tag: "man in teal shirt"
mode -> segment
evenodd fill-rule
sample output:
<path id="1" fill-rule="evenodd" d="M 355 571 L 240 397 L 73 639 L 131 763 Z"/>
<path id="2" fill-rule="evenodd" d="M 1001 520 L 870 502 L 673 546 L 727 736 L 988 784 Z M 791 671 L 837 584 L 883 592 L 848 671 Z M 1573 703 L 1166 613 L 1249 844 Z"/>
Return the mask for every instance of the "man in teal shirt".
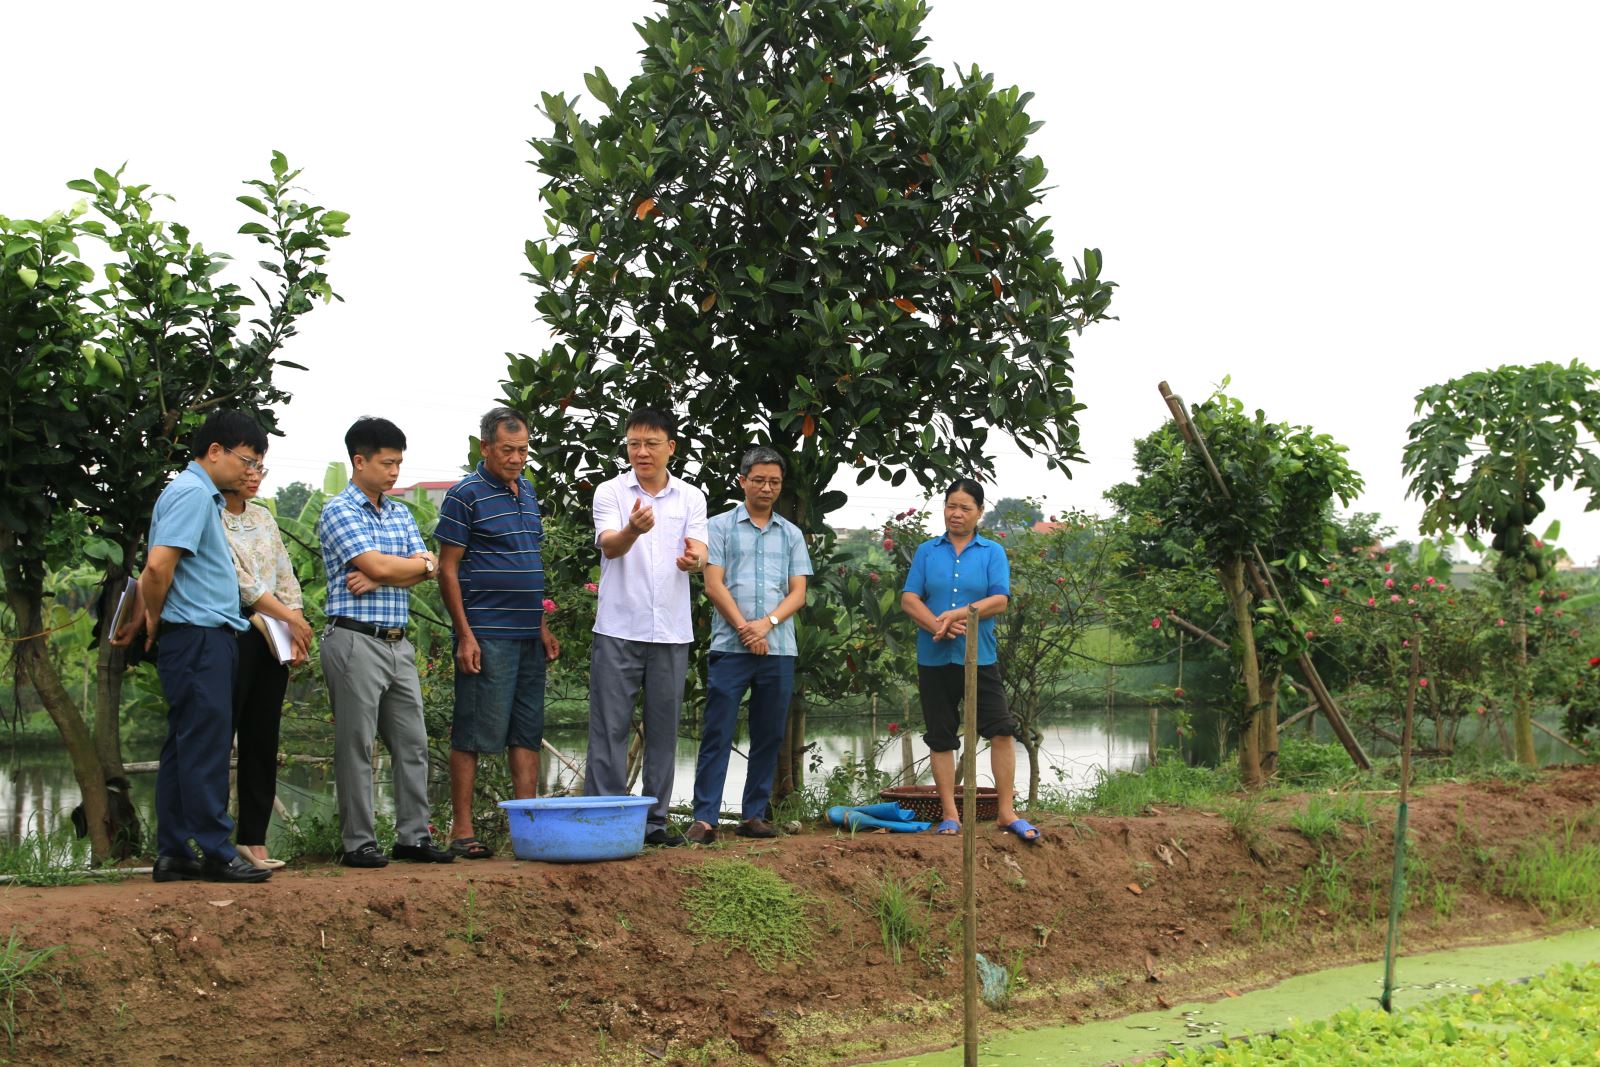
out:
<path id="1" fill-rule="evenodd" d="M 162 492 L 153 510 L 146 563 L 139 581 L 136 617 L 115 635 L 114 644 L 127 645 L 142 628 L 148 649 L 158 638 L 157 670 L 169 708 L 167 737 L 161 751 L 156 790 L 158 833 L 154 880 L 264 881 L 271 874 L 240 859 L 230 839 L 234 826 L 227 812 L 229 759 L 232 745 L 232 696 L 237 659 L 237 635 L 246 629 L 236 571 L 221 518 L 225 490 L 237 489 L 250 469 L 259 468 L 267 446 L 266 435 L 249 416 L 231 410 L 214 413 L 194 436 L 192 461 Z"/>
<path id="2" fill-rule="evenodd" d="M 779 748 L 784 735 L 798 649 L 793 617 L 805 603 L 807 578 L 813 572 L 801 530 L 773 510 L 782 488 L 785 466 L 782 457 L 772 448 L 759 447 L 748 450 L 741 459 L 739 480 L 746 502 L 710 520 L 705 586 L 715 610 L 709 655 L 707 701 L 694 788 L 694 823 L 685 836 L 691 843 L 708 844 L 716 839 L 723 790 L 739 705 L 749 691 L 750 748 L 738 836 L 763 838 L 776 836 L 768 811 Z"/>

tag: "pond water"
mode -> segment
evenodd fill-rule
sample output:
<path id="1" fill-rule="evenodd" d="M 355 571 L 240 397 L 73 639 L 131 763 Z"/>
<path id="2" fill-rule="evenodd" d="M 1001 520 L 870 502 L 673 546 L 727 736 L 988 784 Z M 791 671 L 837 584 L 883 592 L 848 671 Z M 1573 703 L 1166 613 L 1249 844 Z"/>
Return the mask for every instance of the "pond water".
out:
<path id="1" fill-rule="evenodd" d="M 1089 787 L 1105 771 L 1142 768 L 1147 761 L 1148 711 L 1144 708 L 1121 707 L 1095 710 L 1063 710 L 1046 716 L 1041 757 L 1041 786 L 1069 792 Z M 903 723 L 899 714 L 873 716 L 866 712 L 815 711 L 808 718 L 809 740 L 814 743 L 806 784 L 817 783 L 834 768 L 850 763 L 873 767 L 902 781 L 931 782 L 919 722 Z M 63 748 L 42 743 L 17 746 L 0 762 L 0 841 L 15 841 L 27 835 L 48 833 L 63 822 L 80 797 Z M 332 767 L 294 763 L 279 770 L 279 798 L 290 813 L 334 816 Z M 1183 740 L 1184 757 L 1191 763 L 1215 764 L 1219 750 L 1216 709 L 1191 708 L 1192 735 Z M 698 739 L 679 736 L 673 804 L 688 804 L 691 800 Z M 585 726 L 549 727 L 547 740 L 580 767 L 586 746 Z M 736 809 L 745 779 L 745 735 L 742 719 L 724 793 L 726 808 Z M 547 752 L 541 762 L 541 794 L 576 786 L 576 775 Z M 154 774 L 132 775 L 134 803 L 147 814 L 153 806 Z M 130 762 L 156 759 L 159 739 L 125 745 L 125 758 Z M 1158 737 L 1161 748 L 1176 748 L 1179 741 L 1170 711 L 1158 715 Z M 392 814 L 386 759 L 379 766 L 378 813 Z M 442 768 L 435 767 L 431 786 L 436 807 L 448 799 L 448 780 Z M 1540 755 L 1547 761 L 1562 759 L 1564 751 L 1552 740 L 1540 734 Z M 1028 754 L 1018 746 L 1018 791 L 1027 791 Z M 989 785 L 986 758 L 979 758 L 979 781 Z M 685 721 L 683 735 L 693 733 L 693 724 Z M 891 737 L 890 723 L 904 728 Z"/>

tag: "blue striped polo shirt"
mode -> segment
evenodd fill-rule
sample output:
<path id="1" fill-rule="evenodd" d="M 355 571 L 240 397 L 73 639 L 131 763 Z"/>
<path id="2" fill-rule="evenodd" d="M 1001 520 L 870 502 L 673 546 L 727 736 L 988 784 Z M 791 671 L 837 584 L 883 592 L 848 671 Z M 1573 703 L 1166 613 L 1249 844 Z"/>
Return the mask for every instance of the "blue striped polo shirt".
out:
<path id="1" fill-rule="evenodd" d="M 541 551 L 542 521 L 533 488 L 525 477 L 518 477 L 516 494 L 504 483 L 490 476 L 481 462 L 475 471 L 447 490 L 434 534 L 440 542 L 465 549 L 458 573 L 464 607 L 473 634 L 478 638 L 522 640 L 538 638 L 543 616 L 544 580 Z"/>

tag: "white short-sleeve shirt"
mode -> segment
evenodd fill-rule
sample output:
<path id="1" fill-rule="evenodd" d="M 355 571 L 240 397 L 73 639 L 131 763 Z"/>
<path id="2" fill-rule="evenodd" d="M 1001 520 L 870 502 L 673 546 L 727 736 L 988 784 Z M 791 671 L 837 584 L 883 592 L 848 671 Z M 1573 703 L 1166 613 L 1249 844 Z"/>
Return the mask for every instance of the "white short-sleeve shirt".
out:
<path id="1" fill-rule="evenodd" d="M 614 558 L 601 557 L 601 574 L 594 632 L 625 640 L 659 643 L 687 644 L 694 640 L 690 608 L 690 582 L 688 574 L 678 569 L 675 561 L 684 553 L 686 538 L 705 543 L 708 538 L 707 504 L 703 492 L 671 475 L 661 492 L 653 496 L 641 486 L 632 470 L 597 487 L 592 506 L 596 543 L 604 532 L 625 528 L 636 500 L 653 508 L 655 521 L 651 530 L 639 537 L 624 555 Z"/>

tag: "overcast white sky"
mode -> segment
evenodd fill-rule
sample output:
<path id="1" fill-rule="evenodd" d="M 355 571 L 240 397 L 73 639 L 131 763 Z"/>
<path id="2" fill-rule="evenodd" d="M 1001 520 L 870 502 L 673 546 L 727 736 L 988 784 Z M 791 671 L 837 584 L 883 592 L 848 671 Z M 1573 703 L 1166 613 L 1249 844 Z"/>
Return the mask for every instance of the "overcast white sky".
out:
<path id="1" fill-rule="evenodd" d="M 1091 329 L 1075 345 L 1086 463 L 1068 481 L 1003 444 L 995 496 L 1041 494 L 1050 508 L 1103 508 L 1100 492 L 1128 475 L 1132 441 L 1165 417 L 1155 386 L 1163 377 L 1192 402 L 1231 373 L 1233 393 L 1277 419 L 1307 423 L 1347 444 L 1368 488 L 1358 504 L 1412 536 L 1421 506 L 1405 498 L 1399 458 L 1420 387 L 1505 362 L 1596 360 L 1600 225 L 1594 106 L 1600 98 L 1595 6 L 1545 3 L 1076 3 L 1057 0 L 935 0 L 925 29 L 937 62 L 979 66 L 1036 94 L 1031 113 L 1046 124 L 1033 140 L 1057 187 L 1048 200 L 1060 255 L 1101 247 L 1121 320 Z M 96 3 L 0 7 L 8 124 L 0 156 L 0 213 L 36 217 L 74 201 L 63 182 L 127 160 L 130 176 L 176 196 L 168 214 L 250 264 L 237 182 L 264 171 L 270 149 L 285 150 L 319 203 L 351 212 L 351 237 L 336 243 L 329 274 L 347 301 L 312 314 L 289 354 L 310 373 L 284 372 L 297 397 L 284 413 L 266 492 L 296 478 L 316 483 L 355 414 L 386 414 L 411 437 L 403 482 L 455 476 L 477 416 L 496 398 L 508 351 L 536 353 L 545 343 L 520 247 L 543 230 L 527 138 L 545 127 L 536 109 L 539 91 L 583 92 L 582 73 L 601 65 L 619 85 L 637 70 L 635 22 L 653 9 L 644 0 L 454 5 Z M 1579 561 L 1600 557 L 1600 522 L 1570 493 L 1546 494 Z M 845 524 L 872 523 L 919 498 L 876 483 L 853 490 Z"/>

